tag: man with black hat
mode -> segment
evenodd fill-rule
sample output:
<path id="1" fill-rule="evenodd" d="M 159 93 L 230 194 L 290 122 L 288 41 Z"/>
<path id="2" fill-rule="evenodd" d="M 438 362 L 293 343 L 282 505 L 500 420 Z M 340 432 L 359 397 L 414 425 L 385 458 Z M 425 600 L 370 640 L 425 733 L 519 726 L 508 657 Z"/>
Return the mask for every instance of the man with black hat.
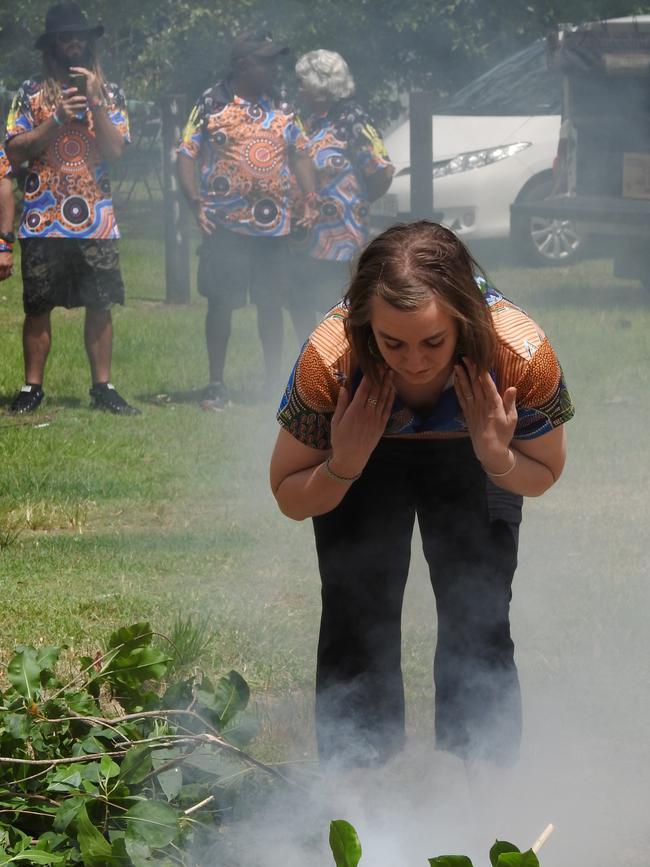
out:
<path id="1" fill-rule="evenodd" d="M 90 26 L 79 6 L 72 1 L 51 6 L 46 15 L 45 30 L 34 45 L 43 55 L 43 76 L 25 81 L 14 98 L 7 124 L 7 155 L 14 165 L 29 163 L 22 214 L 18 234 L 21 244 L 24 312 L 23 344 L 25 365 L 25 382 L 10 408 L 14 413 L 34 412 L 43 401 L 43 374 L 51 343 L 50 313 L 55 306 L 85 307 L 85 345 L 92 373 L 91 407 L 121 415 L 137 414 L 110 382 L 112 339 L 111 306 L 125 301 L 117 249 L 119 233 L 113 210 L 107 162 L 119 158 L 129 137 L 125 98 L 120 88 L 105 81 L 97 56 L 96 41 L 104 31 L 103 25 Z"/>
<path id="2" fill-rule="evenodd" d="M 265 362 L 265 389 L 275 387 L 279 383 L 283 335 L 283 308 L 286 304 L 287 281 L 286 276 L 287 237 L 291 222 L 290 183 L 292 168 L 307 199 L 305 222 L 315 219 L 316 180 L 304 138 L 289 108 L 273 91 L 278 58 L 289 50 L 275 42 L 267 32 L 245 33 L 232 44 L 230 75 L 203 93 L 193 108 L 178 149 L 178 172 L 180 185 L 203 232 L 197 280 L 199 293 L 207 297 L 208 305 L 205 327 L 210 377 L 201 406 L 207 409 L 223 409 L 229 402 L 223 374 L 233 310 L 246 305 L 248 295 L 257 308 L 258 329 Z M 197 187 L 195 167 L 198 161 L 201 181 Z"/>

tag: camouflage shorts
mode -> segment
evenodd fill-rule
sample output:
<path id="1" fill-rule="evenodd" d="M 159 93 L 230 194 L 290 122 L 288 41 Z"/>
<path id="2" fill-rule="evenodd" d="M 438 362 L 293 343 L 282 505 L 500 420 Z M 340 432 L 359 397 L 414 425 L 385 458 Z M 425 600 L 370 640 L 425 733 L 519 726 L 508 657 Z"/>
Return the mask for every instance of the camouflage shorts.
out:
<path id="1" fill-rule="evenodd" d="M 117 242 L 113 239 L 28 238 L 21 240 L 21 266 L 23 285 L 23 304 L 25 313 L 33 316 L 45 314 L 58 306 L 71 308 L 83 306 L 91 310 L 99 311 L 108 310 L 115 304 L 124 304 L 124 287 L 120 271 Z"/>

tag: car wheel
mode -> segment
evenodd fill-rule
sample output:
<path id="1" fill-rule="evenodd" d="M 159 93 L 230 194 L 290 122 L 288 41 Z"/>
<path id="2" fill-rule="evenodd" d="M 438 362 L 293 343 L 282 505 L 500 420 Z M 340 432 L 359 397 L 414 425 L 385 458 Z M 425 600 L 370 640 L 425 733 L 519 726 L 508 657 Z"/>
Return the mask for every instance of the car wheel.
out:
<path id="1" fill-rule="evenodd" d="M 518 256 L 528 264 L 539 266 L 557 266 L 570 264 L 578 258 L 584 249 L 584 239 L 576 230 L 572 222 L 566 219 L 553 219 L 538 217 L 520 217 L 512 228 L 512 237 Z M 545 178 L 527 189 L 517 201 L 529 203 L 542 200 L 550 196 L 553 190 L 553 181 L 549 178 Z"/>

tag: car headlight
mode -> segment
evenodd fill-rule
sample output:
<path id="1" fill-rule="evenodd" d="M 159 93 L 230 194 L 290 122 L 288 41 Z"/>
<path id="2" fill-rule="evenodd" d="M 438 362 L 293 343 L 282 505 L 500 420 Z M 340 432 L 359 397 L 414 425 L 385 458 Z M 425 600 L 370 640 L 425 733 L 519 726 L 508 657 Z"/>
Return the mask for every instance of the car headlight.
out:
<path id="1" fill-rule="evenodd" d="M 510 157 L 522 151 L 531 146 L 531 142 L 519 142 L 491 148 L 463 153 L 447 161 L 435 162 L 433 166 L 433 177 L 438 178 L 483 167 Z"/>

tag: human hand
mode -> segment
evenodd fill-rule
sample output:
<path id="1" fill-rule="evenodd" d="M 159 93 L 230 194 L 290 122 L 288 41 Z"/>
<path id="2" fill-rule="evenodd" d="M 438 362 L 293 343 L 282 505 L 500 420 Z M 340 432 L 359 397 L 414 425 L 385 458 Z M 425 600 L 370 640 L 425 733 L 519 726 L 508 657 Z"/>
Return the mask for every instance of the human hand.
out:
<path id="1" fill-rule="evenodd" d="M 64 124 L 74 119 L 80 114 L 85 113 L 88 107 L 88 101 L 86 96 L 79 94 L 75 87 L 67 87 L 62 92 L 57 104 L 55 114 L 60 123 Z"/>
<path id="2" fill-rule="evenodd" d="M 84 75 L 86 78 L 86 94 L 87 102 L 91 104 L 98 101 L 102 101 L 102 94 L 101 83 L 97 75 L 93 72 L 83 67 L 71 67 L 69 72 L 76 74 Z"/>
<path id="3" fill-rule="evenodd" d="M 518 418 L 516 406 L 516 388 L 512 387 L 507 388 L 501 397 L 492 378 L 487 371 L 478 376 L 476 364 L 464 356 L 463 361 L 465 366 L 457 364 L 454 369 L 454 387 L 465 418 L 476 457 L 485 468 L 496 474 L 500 474 L 508 470 L 512 462 L 509 449 Z"/>
<path id="4" fill-rule="evenodd" d="M 347 389 L 341 387 L 331 425 L 332 454 L 330 464 L 332 470 L 343 477 L 352 478 L 362 471 L 385 430 L 395 396 L 392 371 L 386 369 L 379 387 L 372 386 L 367 378 L 363 378 L 351 402 Z"/>
<path id="5" fill-rule="evenodd" d="M 200 200 L 196 200 L 194 207 L 194 213 L 200 228 L 204 232 L 209 235 L 213 233 L 215 228 L 214 224 L 209 218 L 203 205 Z"/>
<path id="6" fill-rule="evenodd" d="M 11 252 L 0 252 L 0 281 L 6 280 L 12 275 L 13 261 L 13 257 Z"/>
<path id="7" fill-rule="evenodd" d="M 316 192 L 305 195 L 303 212 L 302 216 L 296 220 L 296 225 L 309 229 L 315 225 L 320 216 L 320 207 L 318 194 Z"/>

